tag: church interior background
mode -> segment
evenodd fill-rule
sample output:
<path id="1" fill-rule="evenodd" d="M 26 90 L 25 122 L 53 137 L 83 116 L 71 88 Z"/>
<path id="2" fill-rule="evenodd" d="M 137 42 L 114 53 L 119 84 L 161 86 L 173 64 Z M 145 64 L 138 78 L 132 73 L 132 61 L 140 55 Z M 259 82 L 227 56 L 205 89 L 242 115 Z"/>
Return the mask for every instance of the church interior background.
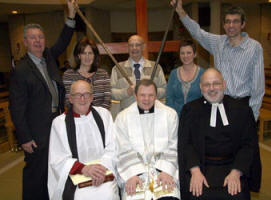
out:
<path id="1" fill-rule="evenodd" d="M 9 115 L 8 104 L 10 71 L 14 62 L 16 63 L 25 53 L 23 42 L 23 26 L 31 22 L 42 24 L 45 30 L 47 46 L 53 44 L 61 30 L 66 14 L 64 7 L 65 1 L 41 0 L 0 0 L 0 199 L 7 200 L 21 200 L 21 189 L 23 161 L 23 153 L 17 145 L 12 122 Z M 119 62 L 128 59 L 127 48 L 127 39 L 133 34 L 140 34 L 146 41 L 147 47 L 143 55 L 152 60 L 156 59 L 168 20 L 172 9 L 169 5 L 169 0 L 79 0 L 79 5 L 84 14 Z M 241 6 L 247 14 L 246 32 L 262 44 L 264 52 L 265 73 L 266 81 L 266 90 L 260 116 L 261 125 L 259 129 L 261 158 L 263 166 L 262 185 L 260 193 L 252 193 L 252 200 L 264 200 L 271 199 L 270 185 L 271 181 L 271 115 L 271 0 L 183 0 L 185 9 L 190 16 L 198 22 L 202 28 L 213 33 L 223 34 L 223 28 L 221 24 L 221 20 L 224 10 L 232 4 Z M 172 69 L 178 66 L 178 47 L 180 40 L 192 38 L 175 15 L 169 30 L 166 44 L 159 63 L 160 63 L 167 78 Z M 73 66 L 72 52 L 75 44 L 82 36 L 86 35 L 92 39 L 96 40 L 92 33 L 85 26 L 80 17 L 76 15 L 76 30 L 71 43 L 65 52 L 59 58 L 59 67 L 63 66 L 64 61 L 68 60 Z M 213 65 L 212 56 L 199 45 L 197 45 L 197 63 L 205 68 Z M 99 49 L 101 54 L 102 66 L 110 74 L 114 64 L 99 44 Z M 118 111 L 118 102 L 114 101 L 111 111 L 114 116 Z M 12 11 L 17 11 L 17 14 L 12 14 Z"/>

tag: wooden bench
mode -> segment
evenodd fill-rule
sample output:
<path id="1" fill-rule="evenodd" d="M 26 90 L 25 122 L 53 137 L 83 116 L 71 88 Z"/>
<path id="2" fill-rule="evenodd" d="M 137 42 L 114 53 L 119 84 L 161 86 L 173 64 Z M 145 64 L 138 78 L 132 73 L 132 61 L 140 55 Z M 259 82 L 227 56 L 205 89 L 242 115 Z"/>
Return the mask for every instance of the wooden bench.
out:
<path id="1" fill-rule="evenodd" d="M 259 121 L 260 125 L 259 130 L 259 141 L 262 142 L 263 142 L 264 137 L 264 133 L 270 132 L 271 134 L 271 129 L 265 129 L 265 124 L 266 122 L 270 122 L 271 124 L 271 111 L 266 109 L 262 109 L 260 110 Z"/>
<path id="2" fill-rule="evenodd" d="M 265 94 L 263 99 L 262 106 L 264 109 L 271 110 L 271 68 L 265 68 Z"/>
<path id="3" fill-rule="evenodd" d="M 8 108 L 9 102 L 7 101 L 3 102 L 0 102 L 0 112 L 1 112 L 0 116 L 4 118 L 5 122 L 4 123 L 5 128 L 6 128 L 8 139 L 8 143 L 10 151 L 14 151 L 16 149 L 15 142 L 14 132 L 15 128 L 13 123 L 11 119 L 10 113 Z"/>

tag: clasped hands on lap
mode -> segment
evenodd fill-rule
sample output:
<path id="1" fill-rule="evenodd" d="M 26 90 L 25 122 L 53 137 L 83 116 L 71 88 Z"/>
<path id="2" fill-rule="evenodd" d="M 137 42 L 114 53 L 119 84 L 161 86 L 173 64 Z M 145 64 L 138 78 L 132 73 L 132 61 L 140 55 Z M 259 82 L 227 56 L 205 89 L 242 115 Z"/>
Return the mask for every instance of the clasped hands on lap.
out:
<path id="1" fill-rule="evenodd" d="M 164 172 L 161 172 L 157 178 L 156 182 L 159 186 L 161 185 L 163 189 L 163 191 L 167 190 L 172 192 L 176 185 L 174 180 L 173 177 L 168 174 Z M 129 178 L 126 183 L 125 186 L 125 190 L 128 195 L 132 195 L 136 194 L 136 189 L 138 184 L 142 189 L 143 185 L 143 180 L 138 176 L 134 176 L 130 178 Z"/>
<path id="2" fill-rule="evenodd" d="M 189 190 L 193 195 L 198 197 L 198 196 L 202 195 L 203 189 L 203 184 L 208 188 L 210 187 L 205 177 L 200 170 L 200 167 L 190 168 L 191 173 L 190 186 Z M 232 169 L 230 173 L 225 177 L 224 182 L 224 187 L 228 186 L 228 193 L 232 195 L 235 195 L 241 192 L 241 184 L 240 179 L 241 173 L 239 170 L 233 169 Z"/>

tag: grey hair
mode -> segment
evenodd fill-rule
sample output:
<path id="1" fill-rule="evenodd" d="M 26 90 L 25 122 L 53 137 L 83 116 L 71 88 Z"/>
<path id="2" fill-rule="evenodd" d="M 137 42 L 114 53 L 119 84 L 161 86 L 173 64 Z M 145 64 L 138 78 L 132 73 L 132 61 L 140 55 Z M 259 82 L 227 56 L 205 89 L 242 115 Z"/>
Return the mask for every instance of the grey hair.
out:
<path id="1" fill-rule="evenodd" d="M 38 24 L 27 24 L 24 28 L 24 38 L 26 38 L 27 31 L 30 29 L 37 29 L 41 30 L 42 33 L 44 33 L 44 30 L 42 26 Z"/>

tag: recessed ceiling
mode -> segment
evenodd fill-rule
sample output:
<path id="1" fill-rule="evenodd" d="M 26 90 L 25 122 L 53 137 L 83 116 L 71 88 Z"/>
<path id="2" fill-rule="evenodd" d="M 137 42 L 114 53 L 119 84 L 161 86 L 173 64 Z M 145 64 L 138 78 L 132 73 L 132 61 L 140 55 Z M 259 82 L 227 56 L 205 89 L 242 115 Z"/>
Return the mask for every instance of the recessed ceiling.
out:
<path id="1" fill-rule="evenodd" d="M 0 0 L 0 22 L 8 22 L 8 15 L 11 15 L 12 10 L 17 10 L 19 14 L 25 14 L 54 11 L 62 10 L 65 5 L 66 0 L 9 0 Z M 116 10 L 131 9 L 135 9 L 136 0 L 78 0 L 80 7 L 89 6 L 101 9 L 108 10 Z M 147 5 L 149 9 L 158 9 L 165 8 L 165 9 L 169 8 L 169 0 L 147 0 Z M 250 3 L 267 3 L 269 0 L 245 0 L 245 2 Z M 244 2 L 244 0 L 222 0 L 222 2 L 233 3 Z M 184 0 L 184 4 L 194 2 L 194 0 Z M 198 0 L 198 2 L 207 2 L 210 0 Z"/>
<path id="2" fill-rule="evenodd" d="M 6 22 L 8 19 L 8 15 L 11 15 L 12 10 L 17 10 L 19 14 L 25 14 L 54 11 L 62 10 L 65 5 L 65 0 L 38 0 L 40 1 L 32 0 L 0 0 L 0 22 Z M 79 0 L 79 7 L 90 6 L 96 8 L 107 10 L 116 10 L 131 9 L 135 9 L 136 0 Z M 169 0 L 147 0 L 148 8 L 156 8 L 169 7 Z"/>

